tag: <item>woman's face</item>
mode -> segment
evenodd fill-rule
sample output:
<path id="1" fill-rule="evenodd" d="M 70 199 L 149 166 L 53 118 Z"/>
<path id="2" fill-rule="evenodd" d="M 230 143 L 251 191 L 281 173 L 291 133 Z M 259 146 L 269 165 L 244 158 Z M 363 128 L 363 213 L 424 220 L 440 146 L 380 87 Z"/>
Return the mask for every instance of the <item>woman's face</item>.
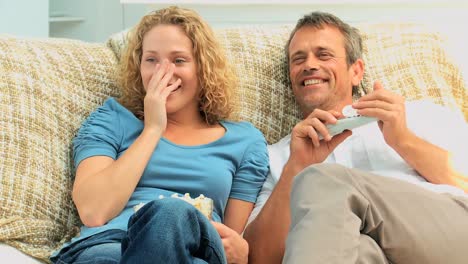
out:
<path id="1" fill-rule="evenodd" d="M 186 110 L 190 109 L 198 111 L 198 104 L 199 84 L 197 76 L 197 67 L 193 52 L 193 45 L 191 41 L 179 26 L 162 24 L 154 27 L 144 35 L 142 46 L 142 54 L 140 70 L 144 88 L 147 89 L 152 76 L 156 73 L 155 68 L 157 64 L 168 64 L 172 63 L 175 65 L 172 77 L 168 84 L 170 85 L 180 78 L 181 84 L 167 98 L 166 106 L 167 114 L 175 113 L 183 109 Z M 160 70 L 166 68 L 160 66 Z"/>

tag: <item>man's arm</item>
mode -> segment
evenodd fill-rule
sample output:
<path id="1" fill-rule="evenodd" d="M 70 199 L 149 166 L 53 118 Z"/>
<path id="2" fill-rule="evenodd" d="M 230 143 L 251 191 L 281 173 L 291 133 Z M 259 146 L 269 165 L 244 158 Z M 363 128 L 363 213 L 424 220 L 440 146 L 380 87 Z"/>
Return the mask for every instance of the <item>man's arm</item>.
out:
<path id="1" fill-rule="evenodd" d="M 249 263 L 281 263 L 285 248 L 285 243 L 290 223 L 290 211 L 289 209 L 290 193 L 293 177 L 294 175 L 285 168 L 279 180 L 274 188 L 270 196 L 258 215 L 247 227 L 244 233 L 244 238 L 248 241 L 250 250 L 249 257 Z M 267 193 L 272 190 L 266 190 Z"/>
<path id="2" fill-rule="evenodd" d="M 460 172 L 456 170 L 456 165 L 451 154 L 447 151 L 418 137 L 412 133 L 409 133 L 405 139 L 393 146 L 395 150 L 404 160 L 429 182 L 437 184 L 449 184 L 460 188 L 468 194 L 468 176 L 465 176 Z"/>
<path id="3" fill-rule="evenodd" d="M 462 157 L 455 157 L 448 151 L 419 137 L 408 128 L 406 122 L 406 111 L 403 97 L 395 94 L 389 91 L 384 90 L 380 82 L 374 83 L 374 92 L 364 96 L 356 103 L 352 105 L 357 109 L 359 114 L 375 117 L 379 119 L 379 126 L 383 134 L 386 143 L 396 151 L 407 163 L 429 182 L 437 184 L 447 184 L 456 186 L 468 193 L 468 178 L 466 170 L 463 172 L 459 169 L 462 162 L 456 160 Z M 445 140 L 452 140 L 453 134 L 450 127 L 446 127 L 447 134 L 443 136 Z M 461 148 L 466 147 L 466 134 L 457 140 Z M 442 126 L 436 119 L 434 125 Z"/>
<path id="4" fill-rule="evenodd" d="M 281 263 L 284 253 L 286 240 L 290 224 L 290 194 L 293 180 L 295 176 L 307 166 L 324 161 L 329 154 L 343 141 L 352 133 L 347 131 L 330 139 L 324 124 L 325 123 L 334 123 L 339 113 L 332 114 L 321 110 L 316 110 L 311 115 L 294 127 L 291 136 L 290 151 L 291 155 L 283 169 L 280 177 L 269 198 L 257 217 L 248 226 L 244 233 L 244 237 L 249 243 L 249 263 Z M 326 139 L 319 142 L 317 131 Z"/>

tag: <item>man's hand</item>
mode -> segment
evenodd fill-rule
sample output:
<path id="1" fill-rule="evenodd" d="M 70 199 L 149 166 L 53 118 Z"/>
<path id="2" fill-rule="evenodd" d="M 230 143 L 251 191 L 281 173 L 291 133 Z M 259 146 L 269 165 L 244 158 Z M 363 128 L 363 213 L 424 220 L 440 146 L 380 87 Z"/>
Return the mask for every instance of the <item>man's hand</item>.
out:
<path id="1" fill-rule="evenodd" d="M 349 136 L 351 135 L 351 131 L 346 131 L 333 137 L 331 137 L 326 126 L 328 124 L 335 124 L 338 118 L 342 117 L 342 113 L 333 110 L 327 111 L 315 109 L 309 116 L 297 124 L 293 129 L 291 135 L 290 151 L 291 153 L 287 166 L 290 166 L 294 174 L 299 172 L 307 166 L 318 163 L 323 162 L 334 149 Z M 324 139 L 320 140 L 319 138 L 320 133 Z"/>
<path id="2" fill-rule="evenodd" d="M 239 264 L 244 264 L 248 263 L 248 258 L 249 248 L 248 244 L 246 240 L 242 238 L 240 234 L 223 224 L 212 221 L 212 223 L 219 234 L 221 238 L 228 263 Z"/>
<path id="3" fill-rule="evenodd" d="M 385 90 L 380 82 L 376 81 L 374 84 L 374 91 L 360 98 L 358 102 L 354 103 L 353 106 L 359 115 L 374 117 L 379 119 L 379 127 L 383 134 L 385 140 L 388 145 L 395 149 L 398 143 L 405 142 L 412 134 L 407 127 L 406 120 L 405 101 L 403 97 L 387 90 Z"/>

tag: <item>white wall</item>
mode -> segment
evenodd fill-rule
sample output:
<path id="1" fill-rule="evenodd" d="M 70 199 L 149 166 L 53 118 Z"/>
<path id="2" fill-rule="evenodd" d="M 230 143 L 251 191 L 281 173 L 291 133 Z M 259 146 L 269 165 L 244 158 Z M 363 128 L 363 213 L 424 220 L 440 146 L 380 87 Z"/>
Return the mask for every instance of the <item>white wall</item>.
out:
<path id="1" fill-rule="evenodd" d="M 48 0 L 0 0 L 0 34 L 8 34 L 26 37 L 47 37 L 49 33 L 48 8 Z"/>
<path id="2" fill-rule="evenodd" d="M 455 1 L 440 2 L 440 1 L 429 3 L 420 1 L 410 4 L 393 1 L 365 1 L 361 0 L 351 1 L 317 1 L 311 0 L 309 4 L 209 4 L 205 5 L 197 4 L 181 4 L 180 6 L 188 7 L 197 11 L 213 26 L 220 27 L 240 24 L 263 23 L 273 24 L 280 23 L 294 23 L 298 18 L 304 14 L 312 11 L 319 10 L 333 13 L 348 22 L 395 20 L 432 21 L 439 18 L 447 19 L 450 23 L 460 18 L 464 21 L 468 21 L 467 15 L 468 7 L 468 3 Z M 157 9 L 168 6 L 173 4 L 148 4 L 148 9 Z M 129 6 L 133 4 L 126 4 Z"/>
<path id="3" fill-rule="evenodd" d="M 75 20 L 50 23 L 50 37 L 70 38 L 79 39 L 90 42 L 103 42 L 113 33 L 121 31 L 124 27 L 122 19 L 122 6 L 118 0 L 77 0 L 73 1 L 67 0 L 50 0 L 50 15 L 60 17 L 80 18 Z"/>
<path id="4" fill-rule="evenodd" d="M 53 16 L 61 16 L 82 19 L 66 22 L 56 22 L 50 23 L 50 37 L 71 38 L 78 39 L 90 42 L 103 42 L 111 35 L 136 24 L 139 20 L 148 10 L 148 6 L 139 4 L 125 5 L 121 4 L 119 0 L 50 0 L 50 14 Z"/>

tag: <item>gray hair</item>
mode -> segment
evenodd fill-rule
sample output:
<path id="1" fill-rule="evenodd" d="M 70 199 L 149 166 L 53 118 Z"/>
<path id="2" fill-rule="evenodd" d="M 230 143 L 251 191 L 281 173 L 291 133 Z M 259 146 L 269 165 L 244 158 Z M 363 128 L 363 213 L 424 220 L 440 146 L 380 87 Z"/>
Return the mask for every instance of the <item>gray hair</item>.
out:
<path id="1" fill-rule="evenodd" d="M 346 59 L 348 67 L 352 65 L 358 59 L 362 57 L 362 39 L 358 30 L 355 28 L 344 22 L 334 15 L 329 13 L 321 12 L 313 12 L 303 16 L 297 23 L 295 27 L 291 33 L 288 41 L 285 48 L 286 54 L 286 58 L 289 66 L 289 46 L 292 39 L 296 32 L 301 28 L 305 26 L 310 26 L 319 29 L 323 28 L 325 26 L 333 26 L 337 28 L 343 34 L 345 42 Z"/>

